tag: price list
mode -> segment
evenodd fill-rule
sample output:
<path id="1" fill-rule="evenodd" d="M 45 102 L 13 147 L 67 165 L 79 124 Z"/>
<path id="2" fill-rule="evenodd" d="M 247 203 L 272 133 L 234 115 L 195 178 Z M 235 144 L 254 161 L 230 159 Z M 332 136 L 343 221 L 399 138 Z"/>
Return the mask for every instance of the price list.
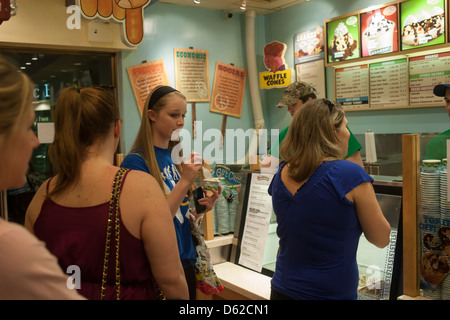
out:
<path id="1" fill-rule="evenodd" d="M 355 109 L 366 108 L 368 107 L 369 83 L 369 69 L 367 64 L 358 66 L 336 69 L 335 77 L 336 79 L 336 101 L 342 104 L 345 109 Z"/>
<path id="2" fill-rule="evenodd" d="M 370 82 L 370 107 L 375 108 L 409 106 L 409 90 L 408 83 L 404 80 L 408 78 L 407 58 L 371 64 L 369 65 Z"/>
<path id="3" fill-rule="evenodd" d="M 440 105 L 443 103 L 442 97 L 438 97 L 433 94 L 433 89 L 435 85 L 442 83 L 450 83 L 450 52 L 442 53 L 410 58 L 409 82 L 410 90 L 410 105 L 431 105 L 429 104 Z"/>

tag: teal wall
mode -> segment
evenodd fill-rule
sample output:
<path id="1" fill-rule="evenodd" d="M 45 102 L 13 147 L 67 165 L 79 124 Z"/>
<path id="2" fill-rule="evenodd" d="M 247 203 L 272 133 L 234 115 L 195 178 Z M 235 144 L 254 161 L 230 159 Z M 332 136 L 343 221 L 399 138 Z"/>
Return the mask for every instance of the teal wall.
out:
<path id="1" fill-rule="evenodd" d="M 231 63 L 247 70 L 245 26 L 245 14 L 235 12 L 230 20 L 224 21 L 225 15 L 223 11 L 156 3 L 145 9 L 145 35 L 143 43 L 134 51 L 122 52 L 119 64 L 119 79 L 122 89 L 121 100 L 123 123 L 121 150 L 124 154 L 129 151 L 139 126 L 140 116 L 125 68 L 142 63 L 143 59 L 149 61 L 164 59 L 170 82 L 174 86 L 174 65 L 173 48 L 185 48 L 192 47 L 209 51 L 210 89 L 212 89 L 216 61 Z M 313 1 L 282 10 L 266 16 L 257 16 L 255 22 L 257 63 L 258 71 L 266 71 L 263 61 L 263 49 L 265 44 L 275 40 L 288 44 L 285 58 L 289 67 L 294 69 L 293 44 L 294 34 L 322 24 L 324 20 L 367 8 L 371 6 L 390 2 L 385 0 L 313 0 Z M 440 132 L 450 128 L 450 123 L 444 108 L 418 108 L 391 110 L 359 111 L 346 113 L 350 127 L 355 134 L 362 134 L 369 129 L 377 133 L 405 133 Z M 281 98 L 284 89 L 260 90 L 266 128 L 282 129 L 290 123 L 291 118 L 286 111 L 275 107 Z M 254 126 L 248 79 L 247 81 L 241 118 L 227 117 L 227 128 L 248 130 Z M 197 119 L 203 121 L 203 130 L 216 127 L 220 130 L 223 116 L 209 111 L 209 103 L 196 103 Z M 327 68 L 327 97 L 333 99 L 333 68 Z M 188 103 L 188 112 L 185 122 L 185 128 L 191 132 L 191 105 Z"/>
<path id="2" fill-rule="evenodd" d="M 119 70 L 122 92 L 121 102 L 123 123 L 121 153 L 129 152 L 132 145 L 140 124 L 140 116 L 127 73 L 125 68 L 139 64 L 144 60 L 151 61 L 163 58 L 171 85 L 175 86 L 173 48 L 190 48 L 208 50 L 209 58 L 210 91 L 212 91 L 216 61 L 233 64 L 238 67 L 247 69 L 245 38 L 245 14 L 234 13 L 232 18 L 225 21 L 225 12 L 218 10 L 213 10 L 157 3 L 146 8 L 144 27 L 145 33 L 144 40 L 137 50 L 122 52 L 121 65 Z M 247 77 L 241 118 L 227 116 L 227 129 L 234 129 L 241 128 L 245 130 L 254 127 L 249 86 Z M 223 115 L 209 111 L 210 104 L 196 102 L 196 121 L 202 121 L 203 131 L 213 127 L 221 130 Z M 264 43 L 264 17 L 256 17 L 256 37 L 260 37 L 258 43 Z M 188 103 L 188 110 L 185 120 L 184 128 L 192 134 L 192 124 L 191 103 Z"/>

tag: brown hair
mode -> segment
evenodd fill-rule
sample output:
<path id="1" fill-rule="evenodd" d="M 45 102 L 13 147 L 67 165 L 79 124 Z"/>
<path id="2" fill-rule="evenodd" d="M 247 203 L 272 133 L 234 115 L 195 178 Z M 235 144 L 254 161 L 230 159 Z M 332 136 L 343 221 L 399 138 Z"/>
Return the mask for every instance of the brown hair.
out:
<path id="1" fill-rule="evenodd" d="M 21 72 L 8 60 L 0 55 L 0 143 L 12 132 L 17 123 L 21 121 L 26 113 L 32 105 L 34 85 L 33 84 L 27 75 Z"/>
<path id="2" fill-rule="evenodd" d="M 119 112 L 115 97 L 113 90 L 100 87 L 91 87 L 80 89 L 74 87 L 70 87 L 65 89 L 60 93 L 55 110 L 55 134 L 54 141 L 49 148 L 49 156 L 57 176 L 55 186 L 48 196 L 56 195 L 63 191 L 69 186 L 78 182 L 82 162 L 84 161 L 88 147 L 92 145 L 96 140 L 105 138 L 119 118 Z"/>
<path id="3" fill-rule="evenodd" d="M 345 114 L 342 106 L 325 99 L 315 99 L 307 102 L 296 112 L 290 125 L 285 139 L 284 139 L 280 149 L 280 157 L 289 164 L 288 171 L 288 175 L 297 182 L 305 181 L 316 169 L 324 159 L 331 160 L 343 159 L 345 155 L 339 142 L 336 133 L 343 121 Z"/>
<path id="4" fill-rule="evenodd" d="M 154 147 L 152 128 L 152 124 L 147 115 L 148 106 L 154 92 L 163 86 L 156 86 L 147 97 L 142 114 L 140 127 L 130 153 L 139 153 L 145 160 L 151 174 L 157 181 L 163 191 L 164 191 L 164 183 L 161 176 L 159 166 L 157 162 Z M 186 100 L 185 96 L 180 91 L 173 91 L 161 97 L 151 108 L 152 111 L 157 114 L 161 111 L 174 96 L 178 96 Z M 169 141 L 169 151 L 172 152 L 172 149 L 180 142 L 176 141 Z M 181 165 L 176 165 L 177 169 L 180 174 L 182 173 L 182 169 Z"/>

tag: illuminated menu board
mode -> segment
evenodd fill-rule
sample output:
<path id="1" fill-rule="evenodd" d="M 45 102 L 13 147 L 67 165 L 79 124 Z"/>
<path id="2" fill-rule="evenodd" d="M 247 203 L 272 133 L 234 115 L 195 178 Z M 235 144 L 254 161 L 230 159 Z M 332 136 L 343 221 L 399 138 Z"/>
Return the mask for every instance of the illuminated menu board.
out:
<path id="1" fill-rule="evenodd" d="M 409 106 L 409 91 L 408 82 L 404 80 L 408 78 L 408 69 L 407 58 L 383 62 L 370 64 L 369 68 L 370 88 L 370 107 L 378 108 L 383 107 L 392 107 Z"/>
<path id="2" fill-rule="evenodd" d="M 361 27 L 361 40 L 362 56 L 364 57 L 393 52 L 398 51 L 398 43 L 397 39 L 398 35 L 397 20 L 397 5 L 390 5 L 390 6 L 367 12 L 361 14 L 361 19 L 360 23 Z"/>
<path id="3" fill-rule="evenodd" d="M 409 73 L 410 99 L 410 105 L 418 105 L 441 104 L 443 103 L 443 99 L 434 95 L 433 90 L 435 85 L 443 83 L 450 83 L 450 52 L 446 52 L 444 53 L 434 54 L 430 55 L 410 58 L 409 63 L 410 68 Z"/>
<path id="4" fill-rule="evenodd" d="M 359 17 L 357 14 L 351 16 L 326 22 L 327 42 L 327 56 L 328 62 L 343 61 L 360 58 L 359 49 L 360 45 L 359 36 L 359 31 L 358 27 L 359 23 Z"/>
<path id="5" fill-rule="evenodd" d="M 366 108 L 368 107 L 369 85 L 369 70 L 368 65 L 361 65 L 352 67 L 336 69 L 335 76 L 336 101 L 340 103 L 344 106 L 344 109 L 351 109 Z"/>
<path id="6" fill-rule="evenodd" d="M 445 43 L 445 5 L 444 0 L 408 0 L 400 4 L 401 12 L 401 49 L 404 50 L 430 46 Z"/>

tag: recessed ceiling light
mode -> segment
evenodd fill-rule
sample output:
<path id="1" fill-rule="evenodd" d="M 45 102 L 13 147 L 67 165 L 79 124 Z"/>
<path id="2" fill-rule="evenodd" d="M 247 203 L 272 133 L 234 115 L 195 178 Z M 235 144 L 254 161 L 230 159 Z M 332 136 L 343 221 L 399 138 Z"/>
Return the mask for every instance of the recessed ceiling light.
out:
<path id="1" fill-rule="evenodd" d="M 27 68 L 23 66 L 21 67 L 20 68 L 20 69 L 25 70 Z"/>
<path id="2" fill-rule="evenodd" d="M 31 62 L 27 62 L 24 64 L 28 65 L 31 65 Z"/>

